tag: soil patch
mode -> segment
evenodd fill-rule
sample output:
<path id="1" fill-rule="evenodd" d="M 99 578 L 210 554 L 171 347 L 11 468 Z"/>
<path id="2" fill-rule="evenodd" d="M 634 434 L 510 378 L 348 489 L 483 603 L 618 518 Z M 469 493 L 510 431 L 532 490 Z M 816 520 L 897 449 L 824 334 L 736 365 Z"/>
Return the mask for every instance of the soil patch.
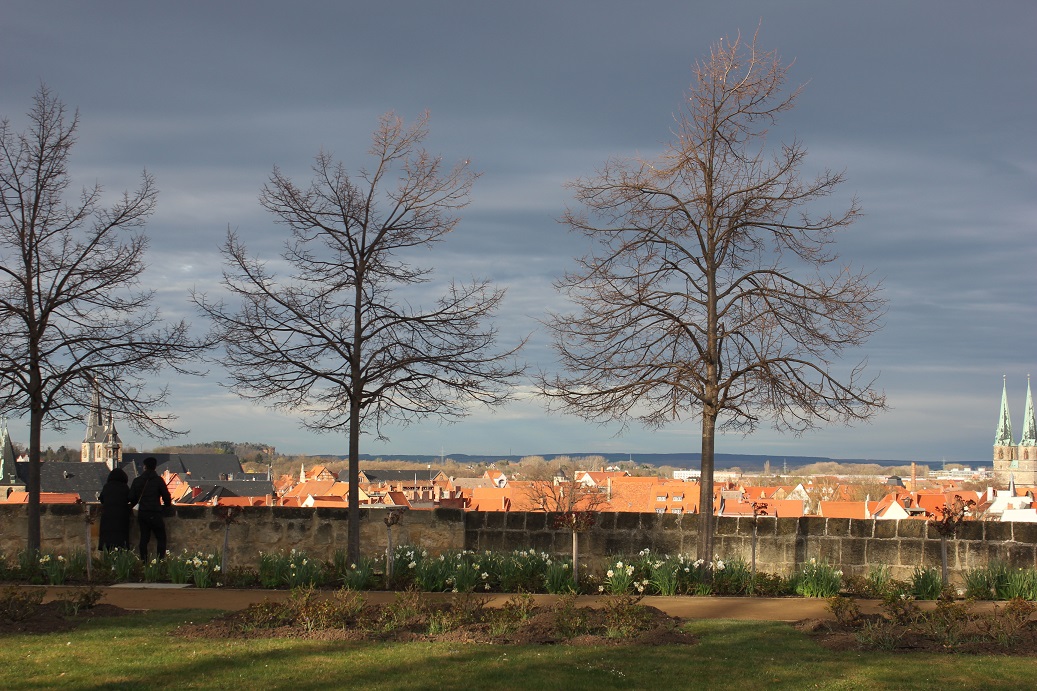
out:
<path id="1" fill-rule="evenodd" d="M 419 611 L 397 620 L 386 606 L 366 605 L 345 622 L 330 626 L 314 626 L 306 620 L 268 626 L 272 607 L 281 607 L 283 603 L 266 602 L 240 611 L 226 613 L 208 622 L 182 625 L 173 632 L 176 637 L 205 639 L 294 638 L 317 640 L 474 643 L 508 645 L 544 645 L 563 644 L 579 646 L 624 645 L 692 645 L 697 639 L 682 629 L 683 619 L 671 616 L 652 606 L 634 605 L 618 616 L 600 608 L 575 608 L 560 616 L 557 608 L 531 607 L 518 614 L 506 607 L 499 609 L 453 603 L 428 603 Z"/>
<path id="2" fill-rule="evenodd" d="M 40 605 L 32 617 L 19 621 L 9 621 L 0 619 L 0 636 L 18 634 L 44 634 L 70 631 L 76 629 L 83 621 L 98 617 L 112 617 L 133 614 L 128 610 L 109 604 L 98 604 L 89 608 L 80 608 L 76 614 L 69 613 L 64 603 L 54 601 Z"/>
<path id="3" fill-rule="evenodd" d="M 897 653 L 958 653 L 982 655 L 1005 655 L 1037 658 L 1037 622 L 1031 621 L 1017 627 L 999 626 L 996 621 L 979 619 L 959 622 L 942 622 L 941 626 L 917 622 L 898 624 L 878 615 L 864 616 L 854 624 L 841 624 L 831 620 L 807 619 L 796 623 L 794 628 L 808 635 L 823 647 L 837 651 L 864 650 L 879 650 Z"/>

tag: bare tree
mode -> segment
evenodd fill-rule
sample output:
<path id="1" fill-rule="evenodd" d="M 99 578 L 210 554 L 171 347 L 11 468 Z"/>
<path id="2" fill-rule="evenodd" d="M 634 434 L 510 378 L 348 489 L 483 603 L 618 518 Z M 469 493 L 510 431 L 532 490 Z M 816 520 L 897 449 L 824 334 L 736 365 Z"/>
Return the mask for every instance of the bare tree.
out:
<path id="1" fill-rule="evenodd" d="M 225 364 L 237 395 L 281 409 L 302 412 L 304 426 L 318 432 L 347 431 L 349 442 L 349 554 L 352 561 L 359 559 L 359 443 L 361 432 L 383 437 L 383 424 L 408 422 L 432 416 L 447 419 L 465 416 L 474 402 L 494 406 L 510 397 L 510 381 L 523 370 L 513 359 L 517 349 L 496 351 L 496 329 L 487 324 L 505 294 L 484 280 L 446 286 L 445 294 L 425 309 L 411 305 L 419 285 L 431 281 L 430 270 L 412 265 L 406 257 L 443 239 L 459 222 L 456 212 L 467 205 L 475 175 L 466 161 L 451 168 L 419 147 L 427 132 L 427 114 L 409 128 L 391 112 L 380 119 L 369 151 L 374 166 L 352 177 L 325 152 L 317 155 L 310 184 L 303 190 L 276 168 L 260 197 L 261 204 L 291 231 L 280 258 L 290 274 L 280 278 L 266 264 L 250 256 L 238 238 L 230 232 L 223 251 L 229 268 L 224 271 L 223 284 L 239 304 L 227 305 L 195 294 L 195 301 L 226 336 Z"/>
<path id="2" fill-rule="evenodd" d="M 186 322 L 164 325 L 152 305 L 154 292 L 138 288 L 145 266 L 146 237 L 138 232 L 155 207 L 157 193 L 153 178 L 145 172 L 138 189 L 105 208 L 100 185 L 84 189 L 76 199 L 67 198 L 71 179 L 68 162 L 76 137 L 78 113 L 66 118 L 65 106 L 44 86 L 40 87 L 28 116 L 31 126 L 17 134 L 5 118 L 0 125 L 0 330 L 6 335 L 0 354 L 0 409 L 29 415 L 28 549 L 39 549 L 41 535 L 39 501 L 42 428 L 46 425 L 60 431 L 89 405 L 95 385 L 114 414 L 135 428 L 157 436 L 172 435 L 172 416 L 154 412 L 166 401 L 167 389 L 154 391 L 145 377 L 169 364 L 182 372 L 186 363 L 209 345 L 205 339 L 191 339 Z"/>
<path id="3" fill-rule="evenodd" d="M 554 528 L 569 530 L 572 535 L 572 566 L 573 582 L 575 586 L 579 586 L 579 534 L 590 530 L 595 523 L 597 513 L 608 508 L 608 495 L 598 487 L 586 484 L 577 479 L 577 471 L 570 467 L 568 473 L 560 473 L 553 477 L 539 477 L 532 480 L 525 490 L 527 503 L 536 510 L 554 514 Z"/>
<path id="4" fill-rule="evenodd" d="M 754 38 L 717 43 L 707 60 L 698 64 L 684 107 L 675 117 L 674 138 L 656 160 L 609 160 L 595 177 L 569 183 L 583 211 L 567 210 L 563 220 L 570 228 L 595 240 L 596 250 L 578 260 L 578 268 L 557 282 L 576 304 L 576 313 L 552 315 L 548 322 L 564 372 L 540 377 L 541 392 L 565 410 L 595 421 L 637 421 L 652 428 L 693 415 L 701 418 L 701 487 L 698 553 L 703 560 L 713 557 L 713 476 L 716 427 L 749 433 L 767 416 L 778 429 L 799 433 L 823 422 L 865 420 L 884 405 L 884 397 L 865 376 L 863 360 L 841 376 L 833 371 L 833 360 L 875 332 L 884 305 L 869 277 L 838 262 L 831 246 L 836 231 L 851 224 L 860 212 L 855 200 L 843 214 L 812 217 L 806 208 L 832 193 L 844 177 L 828 170 L 809 180 L 800 174 L 807 151 L 796 139 L 769 153 L 766 147 L 767 128 L 794 103 L 799 91 L 783 92 L 787 69 L 774 54 L 759 51 Z"/>

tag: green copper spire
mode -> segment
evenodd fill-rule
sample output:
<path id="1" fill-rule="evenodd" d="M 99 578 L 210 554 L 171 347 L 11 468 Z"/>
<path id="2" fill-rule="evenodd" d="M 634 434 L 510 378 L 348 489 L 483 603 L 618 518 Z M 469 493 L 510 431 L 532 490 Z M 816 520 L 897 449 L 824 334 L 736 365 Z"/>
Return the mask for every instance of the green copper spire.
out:
<path id="1" fill-rule="evenodd" d="M 1013 437 L 1011 427 L 1011 422 L 1007 398 L 1006 383 L 1005 377 L 1003 380 L 1003 389 L 1000 414 L 994 444 L 996 446 L 1013 446 Z"/>
<path id="2" fill-rule="evenodd" d="M 1023 432 L 1019 444 L 1021 446 L 1032 447 L 1037 446 L 1037 419 L 1035 419 L 1035 414 L 1033 400 L 1030 387 L 1029 375 L 1028 374 L 1026 401 L 1023 422 Z"/>

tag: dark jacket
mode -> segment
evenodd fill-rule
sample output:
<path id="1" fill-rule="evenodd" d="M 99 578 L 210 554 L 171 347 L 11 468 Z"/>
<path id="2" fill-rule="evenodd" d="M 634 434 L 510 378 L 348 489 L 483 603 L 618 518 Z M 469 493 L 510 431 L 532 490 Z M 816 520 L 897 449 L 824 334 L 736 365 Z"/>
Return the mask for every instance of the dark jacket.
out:
<path id="1" fill-rule="evenodd" d="M 129 547 L 129 534 L 131 519 L 131 509 L 129 500 L 130 486 L 124 481 L 108 481 L 102 489 L 99 498 L 101 505 L 101 511 L 98 549 L 107 550 L 118 548 L 125 549 Z"/>
<path id="2" fill-rule="evenodd" d="M 137 505 L 139 512 L 154 513 L 161 513 L 163 504 L 169 507 L 172 503 L 171 496 L 164 480 L 153 470 L 146 470 L 134 480 L 130 488 L 129 505 Z"/>

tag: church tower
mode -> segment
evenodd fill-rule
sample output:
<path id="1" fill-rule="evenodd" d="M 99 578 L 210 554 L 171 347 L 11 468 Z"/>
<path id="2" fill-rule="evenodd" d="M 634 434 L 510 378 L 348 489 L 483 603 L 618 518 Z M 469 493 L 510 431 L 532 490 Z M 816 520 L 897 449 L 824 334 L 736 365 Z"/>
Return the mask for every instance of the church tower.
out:
<path id="1" fill-rule="evenodd" d="M 1037 486 L 1037 419 L 1035 413 L 1029 378 L 1028 375 L 1026 398 L 1023 420 L 1023 431 L 1016 450 L 1016 484 L 1032 487 Z"/>
<path id="2" fill-rule="evenodd" d="M 1019 487 L 1037 487 L 1037 425 L 1030 383 L 1028 376 L 1025 409 L 1023 419 L 1023 430 L 1019 443 L 1015 444 L 1012 432 L 1010 412 L 1008 407 L 1006 386 L 1003 382 L 1001 408 L 995 438 L 993 450 L 994 475 L 997 482 L 1006 486 L 1013 481 Z"/>
<path id="3" fill-rule="evenodd" d="M 88 413 L 85 436 L 81 448 L 81 462 L 97 462 L 105 460 L 98 453 L 104 440 L 104 430 L 102 424 L 99 387 L 95 379 L 90 408 Z"/>

